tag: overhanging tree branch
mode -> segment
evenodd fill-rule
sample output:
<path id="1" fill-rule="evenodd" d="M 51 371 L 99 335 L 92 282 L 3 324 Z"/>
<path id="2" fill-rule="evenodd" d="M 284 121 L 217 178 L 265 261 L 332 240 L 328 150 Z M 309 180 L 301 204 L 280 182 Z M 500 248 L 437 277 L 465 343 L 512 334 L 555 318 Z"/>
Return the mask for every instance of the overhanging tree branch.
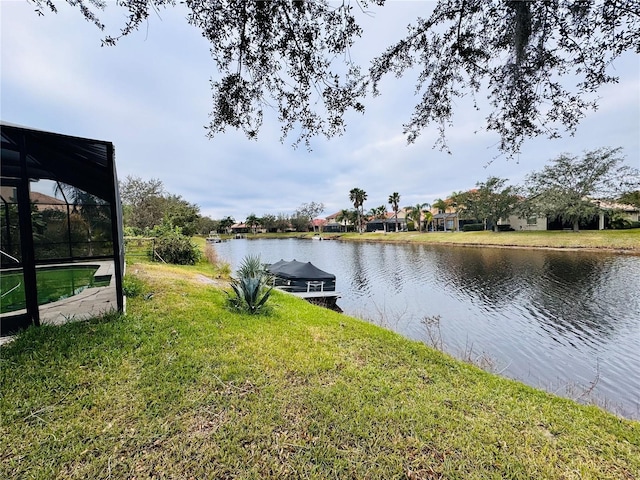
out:
<path id="1" fill-rule="evenodd" d="M 296 144 L 318 135 L 333 136 L 342 134 L 347 110 L 364 111 L 362 100 L 369 92 L 379 96 L 381 79 L 390 73 L 398 77 L 413 68 L 420 68 L 416 91 L 423 92 L 404 130 L 410 143 L 434 122 L 441 132 L 435 144 L 446 149 L 446 127 L 453 123 L 453 102 L 471 92 L 475 109 L 487 108 L 484 129 L 499 136 L 499 152 L 516 156 L 526 139 L 543 135 L 554 139 L 564 132 L 573 133 L 588 111 L 596 109 L 598 99 L 593 96 L 601 86 L 619 81 L 607 71 L 615 59 L 626 52 L 640 53 L 640 0 L 547 1 L 511 0 L 438 0 L 427 19 L 418 18 L 405 35 L 373 60 L 366 77 L 348 57 L 349 49 L 362 32 L 347 0 L 336 8 L 326 0 L 272 0 L 264 3 L 247 0 L 185 0 L 188 22 L 199 28 L 211 44 L 211 53 L 220 75 L 212 84 L 213 102 L 209 135 L 224 132 L 228 125 L 242 130 L 250 138 L 255 138 L 261 126 L 264 106 L 276 105 L 284 139 L 294 128 L 300 128 Z M 103 44 L 112 45 L 141 26 L 151 12 L 176 5 L 176 0 L 121 0 L 116 4 L 128 12 L 118 37 L 105 36 Z M 98 14 L 109 5 L 103 0 L 67 0 L 84 18 L 104 30 Z M 31 0 L 40 16 L 46 9 L 56 13 L 55 0 Z M 477 103 L 476 95 L 485 88 L 489 96 L 488 106 Z M 384 0 L 356 1 L 363 12 L 369 3 L 383 5 Z M 346 54 L 342 63 L 335 62 L 340 53 Z"/>

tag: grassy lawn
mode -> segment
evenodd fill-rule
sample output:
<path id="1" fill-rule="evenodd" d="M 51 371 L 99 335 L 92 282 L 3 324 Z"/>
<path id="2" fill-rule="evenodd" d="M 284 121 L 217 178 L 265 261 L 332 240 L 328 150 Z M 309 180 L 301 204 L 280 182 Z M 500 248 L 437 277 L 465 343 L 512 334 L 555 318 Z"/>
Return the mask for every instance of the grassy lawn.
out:
<path id="1" fill-rule="evenodd" d="M 636 254 L 640 254 L 640 229 L 630 229 L 626 230 L 586 230 L 578 232 L 564 231 L 527 231 L 501 232 L 497 233 L 488 231 L 480 232 L 431 232 L 367 233 L 360 234 L 356 233 L 325 233 L 321 235 L 326 239 L 336 239 L 352 241 L 411 242 L 473 246 L 515 247 L 524 248 L 592 249 Z M 314 233 L 300 233 L 247 234 L 246 238 L 252 239 L 267 238 L 311 238 Z"/>
<path id="2" fill-rule="evenodd" d="M 356 233 L 342 235 L 340 239 L 365 241 L 414 242 L 479 246 L 533 247 L 612 250 L 631 253 L 640 253 L 640 229 L 621 230 L 583 231 L 578 232 L 564 231 L 546 231 L 486 232 L 432 232 L 424 233 L 412 232 L 390 233 L 366 233 L 361 235 Z"/>
<path id="3" fill-rule="evenodd" d="M 215 277 L 211 266 L 180 267 L 130 262 L 126 272 L 142 286 L 141 294 L 128 299 L 128 315 L 29 330 L 0 349 L 0 435 L 1 443 L 0 478 L 42 479 L 69 478 L 237 478 L 478 479 L 491 478 L 632 479 L 640 477 L 640 423 L 621 419 L 599 409 L 578 404 L 490 374 L 379 327 L 317 307 L 278 291 L 273 295 L 269 315 L 255 317 L 229 312 L 220 286 L 204 282 L 202 276 Z"/>

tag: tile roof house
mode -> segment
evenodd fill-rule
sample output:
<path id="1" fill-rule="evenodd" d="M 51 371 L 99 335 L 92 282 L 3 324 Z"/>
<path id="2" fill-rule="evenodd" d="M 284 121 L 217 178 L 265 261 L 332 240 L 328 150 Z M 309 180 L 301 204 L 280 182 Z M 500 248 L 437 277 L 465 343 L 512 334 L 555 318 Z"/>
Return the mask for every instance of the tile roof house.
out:
<path id="1" fill-rule="evenodd" d="M 233 234 L 236 234 L 249 233 L 249 228 L 245 223 L 241 222 L 240 223 L 236 223 L 231 226 L 230 229 Z"/>
<path id="2" fill-rule="evenodd" d="M 351 222 L 347 221 L 338 222 L 338 217 L 340 217 L 342 211 L 340 211 L 325 217 L 326 222 L 323 227 L 323 231 L 326 233 L 341 233 L 347 231 L 353 231 L 355 227 Z"/>
<path id="3" fill-rule="evenodd" d="M 328 223 L 326 219 L 318 218 L 311 220 L 312 231 L 313 230 L 314 232 L 318 232 L 322 233 L 323 229 L 324 226 Z"/>

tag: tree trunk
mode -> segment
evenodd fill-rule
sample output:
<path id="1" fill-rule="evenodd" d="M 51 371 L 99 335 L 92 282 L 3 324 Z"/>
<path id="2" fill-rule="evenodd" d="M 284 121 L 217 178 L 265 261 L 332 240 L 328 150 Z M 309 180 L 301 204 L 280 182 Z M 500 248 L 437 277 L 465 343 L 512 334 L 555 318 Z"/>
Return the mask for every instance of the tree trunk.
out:
<path id="1" fill-rule="evenodd" d="M 579 220 L 574 220 L 573 223 L 573 230 L 574 232 L 578 232 L 579 230 Z"/>

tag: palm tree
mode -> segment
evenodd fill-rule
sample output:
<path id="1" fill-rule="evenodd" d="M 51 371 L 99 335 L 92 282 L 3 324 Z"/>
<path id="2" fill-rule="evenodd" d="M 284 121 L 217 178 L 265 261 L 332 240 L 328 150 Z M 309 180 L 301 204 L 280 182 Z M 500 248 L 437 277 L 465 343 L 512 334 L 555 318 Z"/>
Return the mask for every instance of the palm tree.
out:
<path id="1" fill-rule="evenodd" d="M 342 209 L 338 214 L 336 217 L 336 221 L 340 223 L 343 223 L 345 233 L 347 230 L 347 222 L 351 221 L 353 216 L 353 211 L 345 209 Z"/>
<path id="2" fill-rule="evenodd" d="M 252 230 L 255 235 L 256 232 L 256 228 L 259 224 L 259 220 L 257 216 L 255 214 L 251 213 L 245 220 L 245 224 Z"/>
<path id="3" fill-rule="evenodd" d="M 220 220 L 220 229 L 223 231 L 220 233 L 229 233 L 230 231 L 231 226 L 235 224 L 235 220 L 232 217 L 228 216 Z"/>
<path id="4" fill-rule="evenodd" d="M 68 221 L 78 228 L 78 232 L 82 237 L 81 242 L 87 244 L 87 255 L 94 255 L 94 247 L 93 243 L 101 238 L 106 239 L 110 237 L 110 233 L 108 227 L 111 222 L 108 203 L 102 199 L 77 187 L 67 184 L 56 182 L 54 189 L 54 196 L 62 196 L 68 207 L 71 206 L 71 209 L 67 208 Z"/>
<path id="5" fill-rule="evenodd" d="M 385 205 L 382 205 L 371 209 L 368 214 L 370 220 L 386 220 L 387 216 L 387 210 Z M 383 221 L 383 228 L 386 234 L 386 222 Z"/>
<path id="6" fill-rule="evenodd" d="M 432 212 L 428 211 L 426 211 L 425 214 L 424 219 L 426 230 L 427 231 L 429 231 L 429 224 L 431 224 L 433 220 L 433 216 Z"/>
<path id="7" fill-rule="evenodd" d="M 397 234 L 398 230 L 398 214 L 399 208 L 400 196 L 398 192 L 394 192 L 389 196 L 388 201 L 388 202 L 392 207 L 393 212 L 394 210 L 395 226 L 395 231 Z"/>
<path id="8" fill-rule="evenodd" d="M 446 213 L 447 208 L 450 206 L 448 202 L 442 199 L 438 198 L 433 202 L 432 206 L 438 210 L 438 213 Z M 446 232 L 446 217 L 444 220 L 444 228 Z M 437 228 L 437 224 L 435 227 Z"/>
<path id="9" fill-rule="evenodd" d="M 422 224 L 422 215 L 426 209 L 430 207 L 430 204 L 425 202 L 426 203 L 419 203 L 414 206 L 405 207 L 408 212 L 407 216 L 412 219 L 416 224 L 417 222 L 419 232 L 421 232 Z"/>
<path id="10" fill-rule="evenodd" d="M 355 208 L 358 213 L 358 227 L 359 233 L 362 233 L 362 217 L 364 212 L 363 207 L 364 202 L 367 198 L 367 195 L 365 191 L 359 188 L 353 188 L 350 192 L 349 197 Z"/>
<path id="11" fill-rule="evenodd" d="M 349 212 L 348 222 L 352 224 L 354 227 L 354 231 L 358 223 L 359 219 L 359 214 L 358 210 L 354 209 L 350 209 Z"/>
<path id="12" fill-rule="evenodd" d="M 438 209 L 439 213 L 445 213 L 447 208 L 449 207 L 448 203 L 444 200 L 440 199 L 436 199 L 433 204 L 432 206 L 437 209 Z"/>

